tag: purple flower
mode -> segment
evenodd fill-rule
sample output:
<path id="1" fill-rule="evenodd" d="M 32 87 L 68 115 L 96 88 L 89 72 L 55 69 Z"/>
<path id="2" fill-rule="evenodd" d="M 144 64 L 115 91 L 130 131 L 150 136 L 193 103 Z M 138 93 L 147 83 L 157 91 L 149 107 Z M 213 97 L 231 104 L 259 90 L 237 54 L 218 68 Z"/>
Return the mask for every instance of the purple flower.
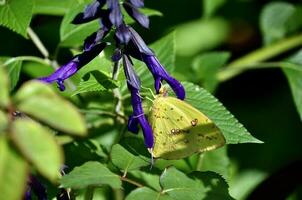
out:
<path id="1" fill-rule="evenodd" d="M 51 83 L 56 81 L 60 90 L 63 91 L 65 90 L 64 81 L 68 78 L 72 76 L 74 74 L 82 67 L 88 63 L 94 58 L 106 47 L 106 43 L 101 43 L 94 46 L 88 51 L 84 51 L 83 53 L 76 56 L 69 62 L 58 69 L 52 74 L 46 77 L 39 78 L 38 80 L 39 80 L 46 83 Z"/>
<path id="2" fill-rule="evenodd" d="M 185 96 L 185 92 L 184 88 L 180 82 L 168 74 L 168 73 L 160 63 L 156 57 L 152 55 L 143 55 L 143 60 L 151 72 L 154 78 L 155 82 L 154 84 L 156 92 L 159 93 L 160 87 L 161 87 L 161 83 L 163 80 L 167 82 L 173 90 L 178 98 L 182 100 L 184 100 Z"/>
<path id="3" fill-rule="evenodd" d="M 182 100 L 185 98 L 185 92 L 184 88 L 181 83 L 171 76 L 164 68 L 154 54 L 151 49 L 147 46 L 143 40 L 139 35 L 133 28 L 129 27 L 129 30 L 132 36 L 131 38 L 133 46 L 135 47 L 134 52 L 133 49 L 128 50 L 130 54 L 136 58 L 144 62 L 146 62 L 145 63 L 152 74 L 154 78 L 154 86 L 157 93 L 159 93 L 162 81 L 166 81 L 170 86 L 173 90 L 178 98 Z"/>
<path id="4" fill-rule="evenodd" d="M 86 23 L 95 19 L 99 18 L 101 13 L 101 9 L 104 5 L 107 2 L 104 0 L 98 0 L 100 1 L 95 0 L 94 2 L 86 6 L 84 11 L 80 13 L 73 19 L 72 23 L 75 24 L 79 24 Z"/>
<path id="5" fill-rule="evenodd" d="M 33 192 L 37 197 L 37 199 L 42 200 L 47 200 L 47 195 L 46 188 L 44 186 L 35 176 L 31 175 L 28 182 L 28 189 L 25 194 L 25 197 L 23 197 L 27 200 L 31 200 L 31 193 Z"/>
<path id="6" fill-rule="evenodd" d="M 130 3 L 126 2 L 125 3 L 124 1 L 123 6 L 129 15 L 130 16 L 137 22 L 141 25 L 146 28 L 149 28 L 149 18 L 145 15 L 139 12 L 139 10 L 135 6 Z"/>
<path id="7" fill-rule="evenodd" d="M 142 101 L 139 94 L 140 90 L 140 81 L 138 77 L 134 71 L 131 62 L 126 55 L 123 55 L 123 63 L 125 74 L 127 81 L 127 86 L 131 93 L 131 102 L 133 110 L 133 114 L 129 117 L 128 124 L 128 130 L 135 133 L 138 133 L 138 125 L 140 125 L 142 129 L 144 136 L 145 144 L 147 148 L 152 148 L 154 143 L 153 132 L 152 134 L 152 129 L 144 114 L 144 112 L 142 106 Z"/>

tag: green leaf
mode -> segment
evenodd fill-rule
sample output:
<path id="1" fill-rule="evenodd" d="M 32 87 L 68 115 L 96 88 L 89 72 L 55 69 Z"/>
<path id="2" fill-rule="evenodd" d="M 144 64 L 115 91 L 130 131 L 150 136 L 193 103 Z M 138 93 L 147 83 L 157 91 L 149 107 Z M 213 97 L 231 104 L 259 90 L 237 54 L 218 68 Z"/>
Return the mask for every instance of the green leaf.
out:
<path id="1" fill-rule="evenodd" d="M 79 4 L 74 4 L 69 10 L 64 17 L 60 28 L 60 38 L 61 42 L 60 45 L 63 46 L 75 46 L 82 45 L 83 42 L 85 38 L 94 32 L 99 29 L 99 24 L 98 20 L 91 21 L 91 22 L 79 25 L 75 25 L 71 24 L 72 21 L 76 15 L 80 12 L 82 12 L 86 4 L 82 4 L 78 5 Z"/>
<path id="2" fill-rule="evenodd" d="M 115 81 L 105 73 L 101 71 L 95 70 L 93 71 L 91 71 L 87 74 L 86 74 L 77 87 L 77 89 L 73 92 L 72 96 L 77 94 L 91 92 L 96 92 L 110 90 L 118 87 L 118 83 Z"/>
<path id="3" fill-rule="evenodd" d="M 9 145 L 6 139 L 2 136 L 0 136 L 0 199 L 11 200 L 18 200 L 23 199 L 23 195 L 27 187 L 28 166 L 25 160 L 12 149 Z"/>
<path id="4" fill-rule="evenodd" d="M 5 5 L 0 5 L 0 25 L 2 25 L 12 30 L 26 38 L 27 38 L 27 29 L 31 21 L 32 16 L 33 4 L 32 0 L 25 0 L 27 1 L 21 0 L 6 0 L 4 4 Z"/>
<path id="5" fill-rule="evenodd" d="M 146 187 L 142 187 L 134 190 L 126 197 L 126 200 L 160 200 L 171 200 L 173 199 L 164 194 L 162 194 L 151 189 Z"/>
<path id="6" fill-rule="evenodd" d="M 10 99 L 9 101 L 9 84 L 6 72 L 1 66 L 0 69 L 0 108 L 7 107 L 9 103 Z"/>
<path id="7" fill-rule="evenodd" d="M 13 90 L 17 84 L 18 83 L 21 70 L 22 65 L 22 61 L 18 61 L 14 62 L 6 66 L 7 71 L 10 78 L 10 80 L 11 84 L 10 89 Z"/>
<path id="8" fill-rule="evenodd" d="M 112 147 L 111 154 L 111 159 L 114 165 L 123 170 L 126 172 L 132 170 L 141 168 L 141 167 L 150 165 L 150 158 L 147 157 L 142 155 L 142 153 L 148 154 L 149 153 L 145 150 L 143 141 L 137 138 L 131 137 L 127 138 L 126 137 L 120 146 L 120 144 L 116 144 Z M 143 147 L 144 149 L 141 148 Z"/>
<path id="9" fill-rule="evenodd" d="M 203 0 L 203 16 L 207 18 L 212 16 L 218 9 L 226 3 L 226 0 Z"/>
<path id="10" fill-rule="evenodd" d="M 229 195 L 228 190 L 228 185 L 220 176 L 213 172 L 192 172 L 188 176 L 182 172 L 173 167 L 168 168 L 162 173 L 160 181 L 163 189 L 161 193 L 168 194 L 174 200 L 190 199 L 194 200 L 211 199 L 218 199 L 233 200 L 233 198 Z"/>
<path id="11" fill-rule="evenodd" d="M 224 179 L 229 180 L 229 171 L 230 161 L 227 155 L 227 148 L 225 147 L 221 147 L 223 148 L 215 149 L 217 150 L 207 152 L 200 155 L 201 157 L 201 162 L 200 171 L 210 171 L 215 172 L 221 175 Z"/>
<path id="12" fill-rule="evenodd" d="M 269 44 L 281 39 L 285 37 L 289 33 L 298 29 L 302 26 L 301 12 L 301 8 L 296 7 L 290 3 L 284 2 L 271 2 L 265 6 L 260 15 L 260 27 L 264 38 L 265 44 Z"/>
<path id="13" fill-rule="evenodd" d="M 2 131 L 6 130 L 6 129 L 8 125 L 8 120 L 7 116 L 8 118 L 7 114 L 0 110 L 0 136 L 2 133 Z"/>
<path id="14" fill-rule="evenodd" d="M 163 189 L 162 193 L 167 193 L 174 200 L 184 200 L 182 199 L 199 200 L 205 198 L 206 189 L 202 183 L 198 181 L 191 179 L 183 173 L 179 171 L 175 168 L 174 167 L 170 167 L 165 170 L 162 174 L 160 179 L 160 183 Z"/>
<path id="15" fill-rule="evenodd" d="M 57 129 L 73 135 L 82 136 L 86 135 L 86 125 L 83 118 L 77 110 L 77 108 L 67 101 L 60 97 L 52 90 L 50 86 L 36 81 L 31 81 L 33 82 L 26 83 L 17 93 L 15 98 L 17 102 L 17 108 L 21 111 L 40 120 L 53 127 Z"/>
<path id="16" fill-rule="evenodd" d="M 141 170 L 134 170 L 128 173 L 128 175 L 132 180 L 132 176 L 134 180 L 138 180 L 141 184 L 147 187 L 149 187 L 157 191 L 160 191 L 161 189 L 161 187 L 159 183 L 160 176 L 159 175 L 154 173 L 150 173 L 150 172 L 149 168 L 144 168 L 146 169 L 145 171 Z M 156 166 L 153 167 L 157 168 Z"/>
<path id="17" fill-rule="evenodd" d="M 112 187 L 113 188 L 121 188 L 121 181 L 118 175 L 115 174 L 110 171 L 107 167 L 102 164 L 98 162 L 90 161 L 91 162 L 87 162 L 81 166 L 77 167 L 76 167 L 68 174 L 62 177 L 61 181 L 61 186 L 65 188 L 82 189 L 91 186 L 97 186 L 108 185 Z"/>
<path id="18" fill-rule="evenodd" d="M 203 183 L 203 184 L 206 189 L 206 198 L 204 199 L 217 199 L 230 200 L 234 200 L 233 197 L 230 196 L 228 189 L 229 187 L 224 179 L 223 179 L 217 174 L 213 172 L 194 172 L 189 174 L 190 177 Z"/>
<path id="19" fill-rule="evenodd" d="M 219 45 L 224 42 L 227 38 L 229 34 L 229 26 L 226 20 L 222 18 L 214 18 L 206 20 L 200 20 L 189 22 L 185 24 L 181 25 L 176 28 L 176 54 L 183 56 L 191 56 L 201 51 L 211 49 Z"/>
<path id="20" fill-rule="evenodd" d="M 300 116 L 301 121 L 302 119 L 302 59 L 301 61 L 302 50 L 300 50 L 300 51 L 290 58 L 290 59 L 287 60 L 293 63 L 283 63 L 281 67 L 283 67 L 283 70 L 288 80 L 291 90 L 294 100 L 297 110 Z M 291 69 L 290 66 L 293 66 Z"/>
<path id="21" fill-rule="evenodd" d="M 72 0 L 50 0 L 52 1 L 46 0 L 34 0 L 34 4 L 35 4 L 33 11 L 34 14 L 54 15 L 58 15 L 61 16 L 65 14 L 69 9 L 71 4 L 75 2 Z"/>
<path id="22" fill-rule="evenodd" d="M 220 69 L 226 64 L 230 57 L 231 56 L 229 52 L 208 52 L 210 53 L 205 53 L 195 58 L 192 65 L 194 73 L 199 81 L 202 81 L 202 84 L 204 88 L 211 92 L 215 90 L 219 82 L 216 75 L 219 70 Z"/>
<path id="23" fill-rule="evenodd" d="M 54 181 L 59 178 L 60 169 L 63 164 L 63 152 L 61 148 L 57 143 L 54 137 L 50 131 L 34 121 L 27 119 L 18 119 L 13 122 L 13 132 L 12 134 L 14 143 L 16 144 L 20 151 L 37 169 L 41 174 L 50 180 Z"/>
<path id="24" fill-rule="evenodd" d="M 234 177 L 232 177 L 232 181 L 230 183 L 230 193 L 234 198 L 239 199 L 247 199 L 248 195 L 267 177 L 267 174 L 261 171 L 255 170 L 245 170 L 238 174 Z"/>
<path id="25" fill-rule="evenodd" d="M 250 142 L 253 143 L 262 143 L 261 141 L 255 138 L 245 129 L 243 125 L 239 123 L 237 119 L 213 96 L 208 92 L 202 88 L 190 83 L 185 82 L 184 85 L 186 92 L 186 101 L 192 105 L 203 113 L 211 119 L 218 127 L 222 132 L 226 140 L 227 144 L 246 143 Z"/>

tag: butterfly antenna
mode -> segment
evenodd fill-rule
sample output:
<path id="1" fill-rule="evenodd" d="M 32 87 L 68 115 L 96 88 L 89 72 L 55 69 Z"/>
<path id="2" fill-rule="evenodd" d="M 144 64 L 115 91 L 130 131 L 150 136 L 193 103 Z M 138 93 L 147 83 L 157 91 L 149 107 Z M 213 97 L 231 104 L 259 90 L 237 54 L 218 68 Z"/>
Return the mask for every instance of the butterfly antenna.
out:
<path id="1" fill-rule="evenodd" d="M 153 104 L 153 99 L 149 98 L 148 96 L 144 97 L 142 96 L 138 93 L 136 94 L 142 99 L 146 99 L 152 102 Z"/>
<path id="2" fill-rule="evenodd" d="M 156 95 L 153 93 L 152 89 L 142 86 L 140 87 L 143 89 L 148 90 L 151 94 L 154 99 Z"/>

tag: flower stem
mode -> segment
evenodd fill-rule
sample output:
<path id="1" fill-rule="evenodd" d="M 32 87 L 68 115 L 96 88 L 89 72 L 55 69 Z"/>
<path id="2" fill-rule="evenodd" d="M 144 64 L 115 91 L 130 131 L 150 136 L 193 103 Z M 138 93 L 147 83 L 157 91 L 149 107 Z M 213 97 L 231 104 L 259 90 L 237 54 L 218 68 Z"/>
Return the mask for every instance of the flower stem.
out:
<path id="1" fill-rule="evenodd" d="M 118 100 L 117 101 L 115 108 L 115 112 L 117 113 L 117 116 L 124 116 L 123 110 L 122 107 L 122 96 L 119 88 L 115 88 L 114 90 L 113 88 L 113 93 L 114 97 Z M 118 61 L 119 62 L 115 62 L 113 67 L 112 78 L 115 82 L 118 78 L 120 66 L 120 62 Z M 124 119 L 120 119 L 118 118 L 118 119 L 122 124 L 126 121 Z"/>
<path id="2" fill-rule="evenodd" d="M 225 81 L 237 75 L 246 69 L 248 69 L 253 68 L 258 66 L 257 63 L 270 59 L 287 51 L 295 48 L 302 45 L 302 34 L 301 34 L 294 36 L 275 43 L 271 45 L 258 49 L 236 60 L 235 60 L 228 65 L 227 64 L 226 68 L 217 74 L 217 79 L 220 81 Z"/>

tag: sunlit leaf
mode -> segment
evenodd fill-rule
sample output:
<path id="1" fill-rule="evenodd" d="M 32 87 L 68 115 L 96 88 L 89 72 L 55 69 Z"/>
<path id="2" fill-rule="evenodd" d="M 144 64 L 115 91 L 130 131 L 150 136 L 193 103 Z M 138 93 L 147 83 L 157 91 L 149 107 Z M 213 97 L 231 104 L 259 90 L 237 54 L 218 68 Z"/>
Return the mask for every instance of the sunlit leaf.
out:
<path id="1" fill-rule="evenodd" d="M 4 69 L 0 67 L 0 108 L 3 107 L 7 107 L 9 103 L 9 84 L 8 80 L 7 75 Z"/>
<path id="2" fill-rule="evenodd" d="M 27 29 L 31 21 L 32 15 L 33 5 L 33 1 L 31 0 L 25 0 L 27 1 L 19 0 L 6 0 L 5 2 L 4 0 L 4 5 L 0 5 L 0 25 L 2 25 L 6 27 L 27 38 Z"/>
<path id="3" fill-rule="evenodd" d="M 142 155 L 143 152 L 146 152 L 145 147 L 143 141 L 136 138 L 126 138 L 123 142 L 123 146 L 119 144 L 115 144 L 112 148 L 111 153 L 111 159 L 114 165 L 123 170 L 127 172 L 141 167 L 150 165 L 151 163 L 150 158 L 147 157 Z"/>
<path id="4" fill-rule="evenodd" d="M 63 177 L 60 182 L 61 182 L 62 187 L 67 188 L 80 189 L 85 188 L 91 186 L 97 186 L 108 185 L 112 187 L 113 188 L 120 188 L 121 186 L 121 182 L 119 176 L 111 172 L 107 167 L 102 164 L 98 162 L 91 161 L 83 164 L 82 166 L 76 167 L 68 174 L 64 176 Z"/>
<path id="5" fill-rule="evenodd" d="M 50 131 L 37 123 L 31 120 L 27 119 L 16 119 L 13 124 L 13 138 L 14 142 L 17 146 L 21 152 L 37 169 L 42 175 L 51 180 L 54 181 L 58 178 L 60 173 L 60 169 L 63 163 L 63 153 L 61 147 L 57 143 L 54 137 Z"/>
<path id="6" fill-rule="evenodd" d="M 65 14 L 69 9 L 71 4 L 75 2 L 72 0 L 50 0 L 52 1 L 46 0 L 34 0 L 35 5 L 33 11 L 34 14 L 54 15 L 58 15 L 60 16 Z"/>
<path id="7" fill-rule="evenodd" d="M 11 200 L 18 200 L 23 199 L 23 195 L 26 189 L 27 184 L 28 172 L 28 166 L 25 160 L 18 154 L 12 148 L 8 143 L 7 139 L 0 135 L 0 199 Z"/>
<path id="8" fill-rule="evenodd" d="M 82 136 L 86 134 L 86 126 L 84 121 L 82 117 L 74 106 L 69 102 L 63 99 L 56 94 L 51 88 L 51 87 L 45 84 L 33 81 L 26 84 L 20 89 L 16 95 L 16 99 L 18 103 L 17 106 L 19 110 L 44 122 L 51 126 L 70 134 Z"/>
<path id="9" fill-rule="evenodd" d="M 226 52 L 208 52 L 210 53 L 205 53 L 195 58 L 192 66 L 195 73 L 196 77 L 197 80 L 202 82 L 202 86 L 206 89 L 211 92 L 214 91 L 218 84 L 219 83 L 216 76 L 216 73 L 226 64 L 230 57 L 230 53 Z"/>
<path id="10" fill-rule="evenodd" d="M 3 131 L 7 128 L 8 122 L 7 116 L 8 118 L 7 114 L 0 110 L 0 135 L 2 132 Z"/>
<path id="11" fill-rule="evenodd" d="M 176 52 L 178 55 L 187 56 L 193 55 L 200 51 L 210 49 L 215 47 L 219 45 L 227 39 L 229 31 L 229 26 L 226 20 L 219 18 L 214 18 L 207 20 L 199 20 L 186 23 L 177 27 L 176 30 Z"/>

